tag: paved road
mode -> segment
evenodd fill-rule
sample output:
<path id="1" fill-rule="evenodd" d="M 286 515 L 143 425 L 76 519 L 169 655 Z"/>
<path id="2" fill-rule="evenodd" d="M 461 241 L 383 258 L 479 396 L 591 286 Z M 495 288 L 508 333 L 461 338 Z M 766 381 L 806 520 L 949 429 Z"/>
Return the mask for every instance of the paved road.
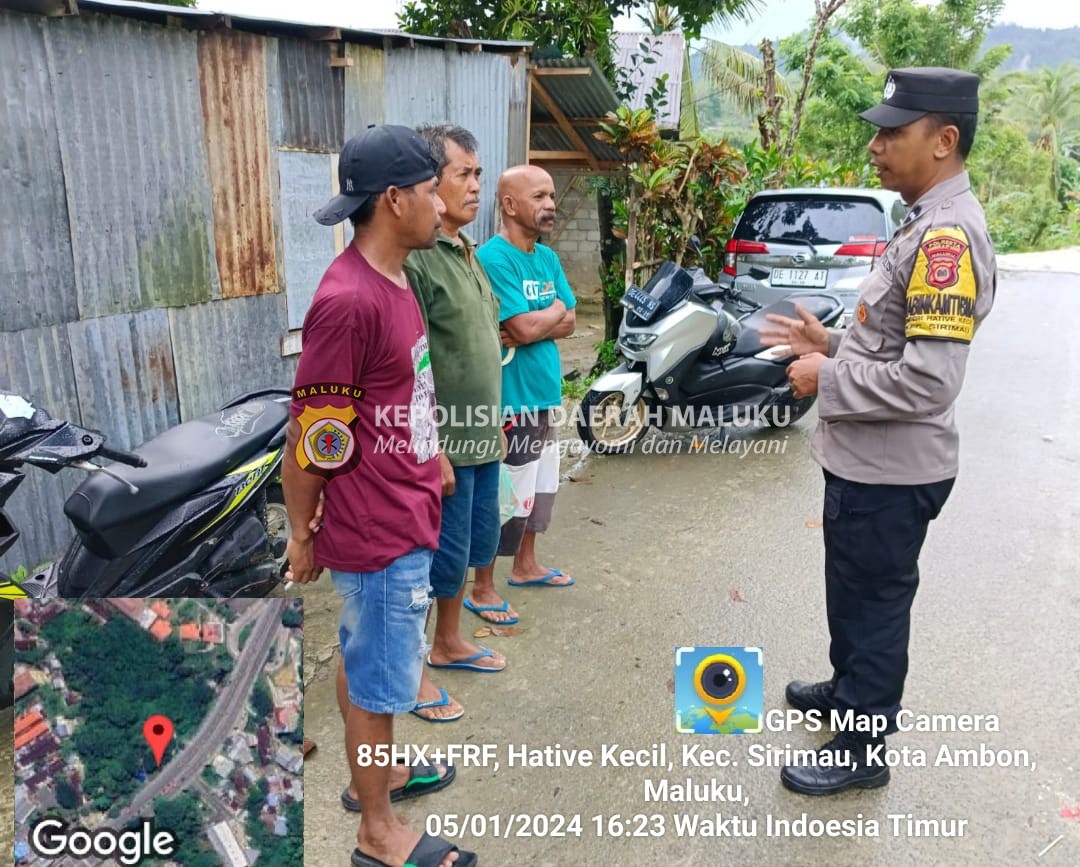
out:
<path id="1" fill-rule="evenodd" d="M 539 813 L 584 816 L 582 837 L 521 837 L 466 836 L 484 864 L 541 867 L 608 863 L 698 865 L 746 863 L 828 865 L 1075 865 L 1080 863 L 1080 820 L 1062 818 L 1061 809 L 1080 805 L 1080 683 L 1076 669 L 1080 651 L 1080 353 L 1073 332 L 1080 319 L 1080 276 L 1006 274 L 996 309 L 976 338 L 960 407 L 962 468 L 953 496 L 928 536 L 915 611 L 906 704 L 917 712 L 999 714 L 1001 731 L 982 735 L 913 732 L 890 739 L 890 746 L 936 751 L 939 745 L 1030 751 L 1035 768 L 896 768 L 887 788 L 815 800 L 782 790 L 775 768 L 656 772 L 639 768 L 464 768 L 448 791 L 409 802 L 404 812 L 418 828 L 429 813 L 500 815 Z M 765 708 L 781 708 L 787 680 L 828 674 L 820 528 L 822 479 L 807 450 L 815 419 L 809 417 L 791 430 L 753 436 L 786 445 L 782 453 L 765 455 L 644 455 L 590 460 L 584 480 L 562 487 L 552 529 L 539 546 L 543 558 L 578 577 L 574 589 L 510 590 L 525 632 L 516 638 L 483 638 L 510 658 L 505 674 L 440 673 L 437 681 L 465 705 L 465 719 L 436 727 L 405 716 L 396 723 L 401 738 L 417 743 L 495 743 L 505 758 L 507 744 L 598 748 L 603 742 L 641 748 L 664 742 L 672 752 L 688 742 L 745 753 L 751 743 L 814 747 L 826 737 L 803 730 L 757 736 L 677 736 L 673 728 L 673 649 L 680 645 L 763 645 Z M 336 804 L 346 773 L 331 667 L 306 693 L 308 731 L 320 744 L 305 766 L 306 851 L 311 864 L 345 867 L 356 830 Z M 794 820 L 805 814 L 811 819 L 903 816 L 968 819 L 962 839 L 894 836 L 882 825 L 879 837 L 764 837 L 766 816 Z M 720 839 L 667 833 L 660 838 L 598 838 L 592 816 L 648 814 L 715 816 L 716 812 L 758 819 L 758 837 Z M 645 803 L 644 778 L 687 779 L 742 784 L 750 805 Z M 313 651 L 334 640 L 338 607 L 331 588 L 320 581 L 305 604 L 307 647 Z M 462 628 L 471 631 L 480 623 L 467 613 Z M 496 578 L 502 586 L 508 569 L 500 562 Z"/>
<path id="2" fill-rule="evenodd" d="M 234 665 L 217 701 L 188 745 L 168 761 L 161 772 L 140 789 L 129 805 L 116 818 L 103 823 L 103 827 L 120 828 L 139 815 L 149 811 L 154 799 L 162 795 L 174 796 L 198 780 L 201 772 L 239 721 L 245 710 L 252 687 L 265 662 L 270 648 L 273 644 L 287 600 L 269 599 L 258 610 L 251 634 Z M 95 861 L 68 859 L 61 863 L 77 867 L 90 867 Z"/>
<path id="3" fill-rule="evenodd" d="M 244 628 L 254 620 L 259 614 L 261 610 L 259 606 L 250 606 L 241 613 L 234 622 L 228 625 L 226 629 L 226 645 L 229 653 L 235 658 L 239 653 L 239 637 Z"/>

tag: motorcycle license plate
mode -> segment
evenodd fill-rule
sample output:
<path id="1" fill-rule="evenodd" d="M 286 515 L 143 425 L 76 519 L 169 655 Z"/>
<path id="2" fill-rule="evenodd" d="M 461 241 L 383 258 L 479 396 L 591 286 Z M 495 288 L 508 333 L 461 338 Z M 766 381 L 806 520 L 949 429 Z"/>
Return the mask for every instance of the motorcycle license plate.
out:
<path id="1" fill-rule="evenodd" d="M 659 301 L 641 290 L 635 286 L 631 286 L 626 291 L 621 300 L 621 304 L 646 322 L 652 318 L 659 305 Z"/>
<path id="2" fill-rule="evenodd" d="M 774 268 L 771 273 L 770 284 L 774 286 L 787 286 L 799 288 L 822 288 L 826 286 L 827 280 L 827 269 L 808 269 Z"/>

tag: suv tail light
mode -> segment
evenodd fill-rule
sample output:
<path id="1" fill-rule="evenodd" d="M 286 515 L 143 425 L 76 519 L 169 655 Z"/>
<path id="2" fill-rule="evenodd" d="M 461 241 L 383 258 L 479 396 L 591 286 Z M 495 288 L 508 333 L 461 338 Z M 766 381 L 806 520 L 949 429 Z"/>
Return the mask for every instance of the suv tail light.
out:
<path id="1" fill-rule="evenodd" d="M 725 274 L 735 277 L 738 254 L 765 253 L 769 252 L 767 245 L 759 242 L 731 239 L 726 243 L 723 270 Z"/>
<path id="2" fill-rule="evenodd" d="M 880 257 L 884 252 L 887 246 L 887 242 L 883 241 L 869 242 L 848 243 L 843 245 L 837 249 L 834 255 L 839 256 L 861 256 L 875 258 Z"/>

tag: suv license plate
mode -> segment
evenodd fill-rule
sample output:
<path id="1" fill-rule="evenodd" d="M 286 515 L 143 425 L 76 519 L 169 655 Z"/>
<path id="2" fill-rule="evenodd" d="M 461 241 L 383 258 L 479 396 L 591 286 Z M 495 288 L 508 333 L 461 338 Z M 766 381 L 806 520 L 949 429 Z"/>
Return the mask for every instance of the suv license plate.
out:
<path id="1" fill-rule="evenodd" d="M 827 285 L 827 269 L 804 269 L 774 268 L 771 273 L 770 286 L 786 286 L 802 288 L 821 288 Z"/>

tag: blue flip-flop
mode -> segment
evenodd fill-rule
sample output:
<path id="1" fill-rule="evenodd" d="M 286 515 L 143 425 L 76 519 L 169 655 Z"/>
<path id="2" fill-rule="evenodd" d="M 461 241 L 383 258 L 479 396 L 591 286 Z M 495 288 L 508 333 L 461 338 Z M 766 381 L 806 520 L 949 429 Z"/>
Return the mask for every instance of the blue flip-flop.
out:
<path id="1" fill-rule="evenodd" d="M 414 708 L 409 712 L 426 722 L 435 723 L 448 723 L 459 719 L 464 716 L 464 709 L 455 715 L 447 717 L 427 717 L 417 712 L 421 709 L 443 707 L 450 705 L 450 697 L 445 689 L 440 688 L 440 699 L 435 701 L 422 702 L 418 702 Z"/>
<path id="2" fill-rule="evenodd" d="M 519 622 L 519 618 L 515 616 L 504 620 L 494 620 L 484 617 L 481 612 L 494 611 L 507 612 L 509 609 L 509 602 L 505 600 L 501 605 L 494 606 L 490 605 L 477 605 L 467 598 L 463 602 L 465 608 L 478 616 L 487 623 L 497 626 L 502 626 L 515 624 Z"/>
<path id="3" fill-rule="evenodd" d="M 494 657 L 494 651 L 481 646 L 480 652 L 460 660 L 444 664 L 436 664 L 432 662 L 429 654 L 427 661 L 429 667 L 437 669 L 456 669 L 473 671 L 481 673 L 499 673 L 506 668 L 493 668 L 475 664 L 481 659 Z"/>
<path id="4" fill-rule="evenodd" d="M 512 586 L 522 587 L 537 586 L 547 586 L 557 588 L 569 587 L 575 583 L 572 577 L 567 583 L 552 583 L 552 579 L 564 575 L 559 569 L 551 569 L 546 575 L 540 578 L 527 581 L 515 581 L 512 579 L 508 579 L 508 584 Z"/>

